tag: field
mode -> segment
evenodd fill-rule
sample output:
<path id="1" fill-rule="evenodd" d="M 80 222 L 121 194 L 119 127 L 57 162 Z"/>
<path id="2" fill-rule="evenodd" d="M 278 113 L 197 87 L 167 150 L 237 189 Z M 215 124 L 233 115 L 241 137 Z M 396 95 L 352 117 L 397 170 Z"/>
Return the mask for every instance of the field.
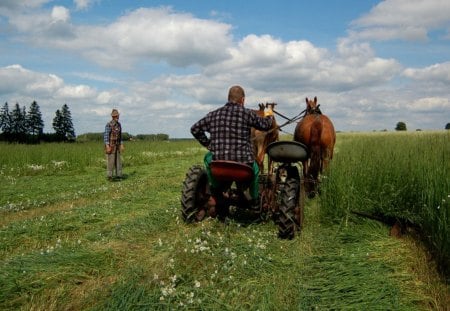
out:
<path id="1" fill-rule="evenodd" d="M 277 239 L 277 227 L 272 223 L 248 224 L 232 221 L 225 225 L 212 218 L 197 224 L 184 225 L 180 216 L 180 193 L 185 174 L 191 165 L 201 163 L 205 150 L 193 141 L 147 142 L 128 142 L 123 157 L 125 179 L 109 183 L 105 177 L 105 162 L 101 143 L 47 144 L 29 146 L 1 144 L 0 152 L 0 310 L 447 310 L 450 300 L 448 272 L 450 245 L 450 132 L 437 132 L 348 134 L 340 132 L 332 167 L 323 179 L 321 197 L 306 201 L 304 230 L 291 241 Z M 405 223 L 404 234 L 399 238 L 389 236 L 389 226 L 380 221 L 358 216 L 355 211 L 397 219 Z"/>

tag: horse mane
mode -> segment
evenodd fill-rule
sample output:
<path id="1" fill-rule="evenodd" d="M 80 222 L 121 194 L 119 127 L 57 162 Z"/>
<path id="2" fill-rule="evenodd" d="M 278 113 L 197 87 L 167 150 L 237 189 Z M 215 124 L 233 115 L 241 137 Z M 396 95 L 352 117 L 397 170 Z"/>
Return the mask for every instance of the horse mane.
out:
<path id="1" fill-rule="evenodd" d="M 321 110 L 320 109 L 320 104 L 317 104 L 317 97 L 315 96 L 313 100 L 309 100 L 307 97 L 305 98 L 306 102 L 306 114 L 322 114 Z"/>

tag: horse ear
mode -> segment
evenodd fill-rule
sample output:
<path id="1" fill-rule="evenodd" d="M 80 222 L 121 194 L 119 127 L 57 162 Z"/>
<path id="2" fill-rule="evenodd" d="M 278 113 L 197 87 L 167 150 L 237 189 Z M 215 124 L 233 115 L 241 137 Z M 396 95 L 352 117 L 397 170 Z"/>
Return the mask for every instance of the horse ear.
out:
<path id="1" fill-rule="evenodd" d="M 305 100 L 308 105 L 308 98 L 306 96 Z"/>
<path id="2" fill-rule="evenodd" d="M 314 103 L 318 104 L 317 103 L 317 97 L 315 95 L 314 99 Z"/>

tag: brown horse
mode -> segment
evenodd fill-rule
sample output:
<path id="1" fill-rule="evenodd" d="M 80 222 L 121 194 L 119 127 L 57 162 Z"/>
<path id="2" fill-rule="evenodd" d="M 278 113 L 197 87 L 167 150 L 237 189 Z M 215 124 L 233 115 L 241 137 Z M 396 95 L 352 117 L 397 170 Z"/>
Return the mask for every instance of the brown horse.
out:
<path id="1" fill-rule="evenodd" d="M 310 100 L 306 97 L 306 113 L 302 120 L 297 124 L 294 135 L 294 140 L 305 144 L 309 150 L 309 158 L 303 162 L 303 175 L 305 179 L 305 187 L 310 197 L 314 197 L 316 189 L 315 185 L 318 184 L 320 174 L 328 167 L 329 163 L 333 156 L 333 152 L 336 139 L 335 130 L 333 124 L 329 118 L 321 112 L 317 103 L 317 97 L 314 97 L 314 100 Z"/>
<path id="2" fill-rule="evenodd" d="M 258 130 L 252 128 L 251 136 L 252 138 L 254 150 L 255 159 L 259 167 L 261 174 L 264 170 L 264 163 L 265 153 L 267 145 L 274 141 L 278 141 L 279 137 L 279 132 L 278 125 L 274 122 L 271 129 L 267 132 Z M 273 110 L 276 104 L 277 103 L 265 103 L 267 104 L 259 103 L 259 110 L 255 110 L 259 116 L 264 116 L 264 112 L 266 108 Z M 268 164 L 268 170 L 272 169 L 271 168 L 271 163 Z"/>

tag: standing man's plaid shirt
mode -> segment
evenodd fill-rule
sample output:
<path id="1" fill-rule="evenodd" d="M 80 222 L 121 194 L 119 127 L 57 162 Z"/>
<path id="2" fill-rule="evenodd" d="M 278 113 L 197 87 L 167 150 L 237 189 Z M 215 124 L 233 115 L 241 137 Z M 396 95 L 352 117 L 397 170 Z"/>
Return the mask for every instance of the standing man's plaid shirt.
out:
<path id="1" fill-rule="evenodd" d="M 113 128 L 112 123 L 111 121 L 106 124 L 105 129 L 103 136 L 104 140 L 104 144 L 107 145 L 113 143 L 114 146 L 122 144 L 121 133 L 121 125 L 120 123 L 116 121 L 118 125 L 118 127 L 117 131 L 120 131 L 120 133 L 116 134 L 115 140 L 112 143 L 111 140 L 111 135 Z M 116 137 L 119 136 L 121 137 Z"/>
<path id="2" fill-rule="evenodd" d="M 222 107 L 209 113 L 191 127 L 191 133 L 201 144 L 209 149 L 213 154 L 213 160 L 227 160 L 250 164 L 254 163 L 253 147 L 251 141 L 251 128 L 253 127 L 259 130 L 267 131 L 271 128 L 273 121 L 273 117 L 260 117 L 253 111 L 238 104 L 228 102 Z M 206 135 L 205 132 L 210 134 L 209 139 Z"/>

